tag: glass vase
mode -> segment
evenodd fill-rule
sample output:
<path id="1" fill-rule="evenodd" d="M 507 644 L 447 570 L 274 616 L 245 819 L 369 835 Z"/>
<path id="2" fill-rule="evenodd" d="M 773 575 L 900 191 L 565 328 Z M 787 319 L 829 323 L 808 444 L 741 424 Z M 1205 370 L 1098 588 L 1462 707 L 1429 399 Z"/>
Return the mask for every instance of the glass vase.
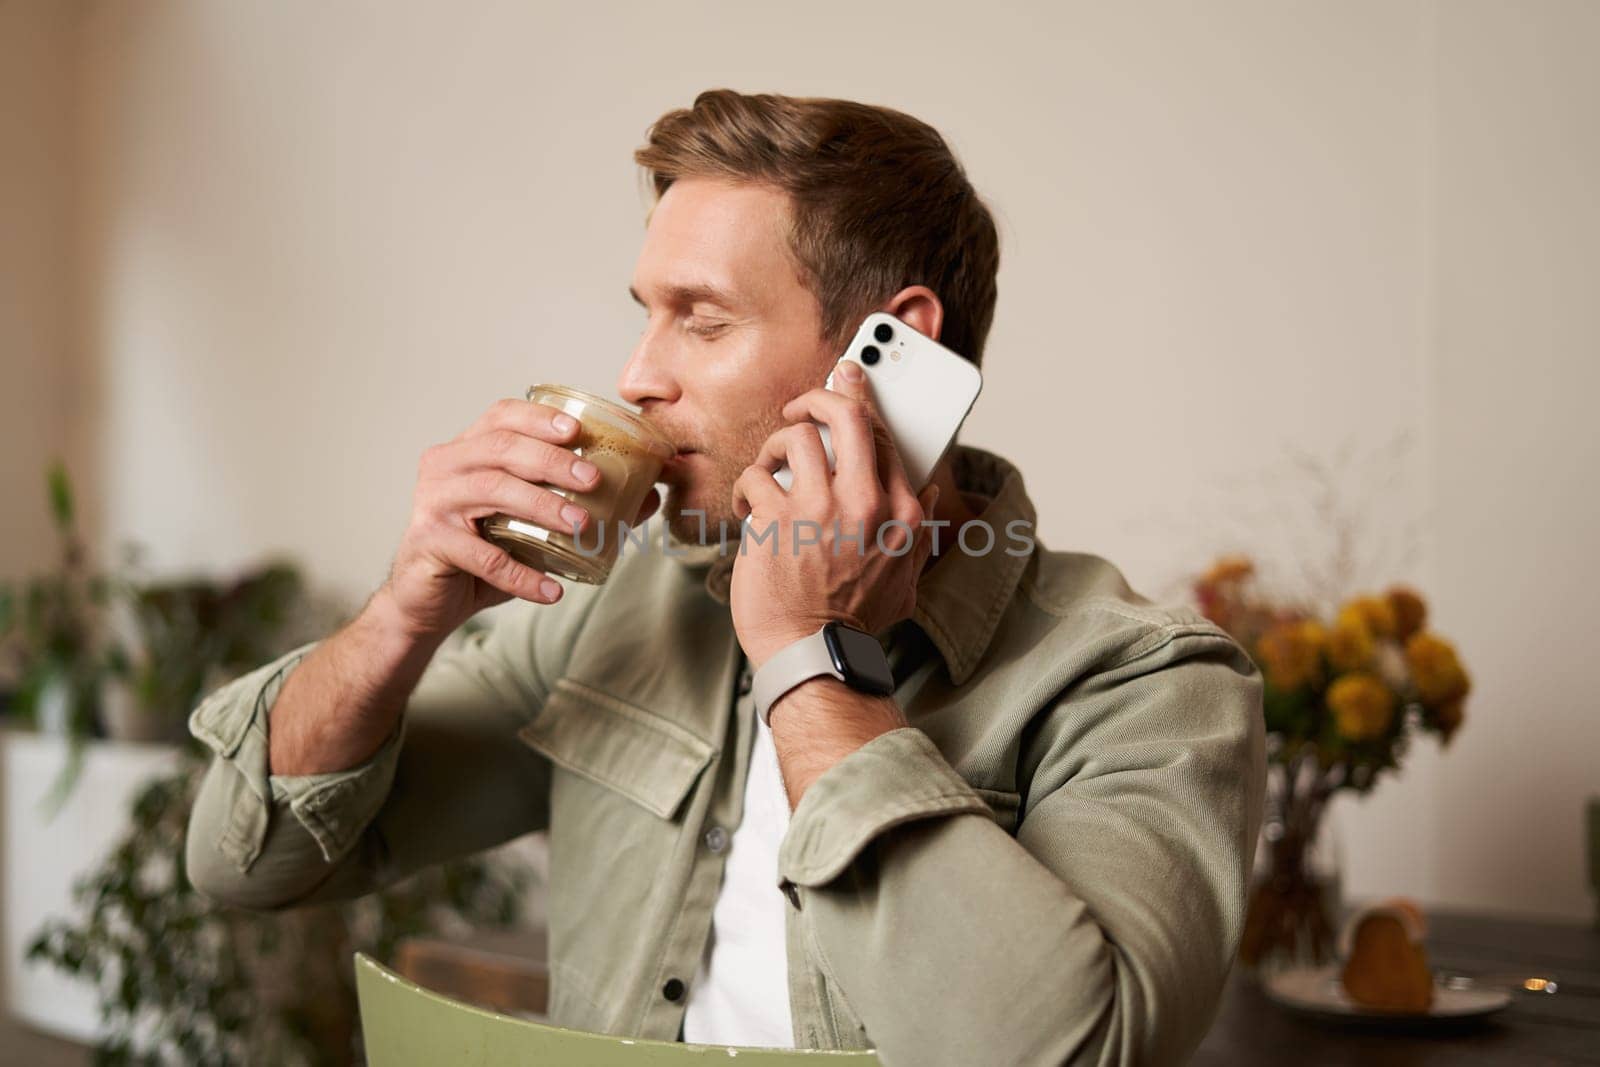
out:
<path id="1" fill-rule="evenodd" d="M 1315 770 L 1291 764 L 1269 764 L 1267 795 L 1239 955 L 1241 964 L 1261 974 L 1287 968 L 1322 965 L 1333 961 L 1342 899 L 1341 857 L 1327 811 L 1328 790 Z"/>

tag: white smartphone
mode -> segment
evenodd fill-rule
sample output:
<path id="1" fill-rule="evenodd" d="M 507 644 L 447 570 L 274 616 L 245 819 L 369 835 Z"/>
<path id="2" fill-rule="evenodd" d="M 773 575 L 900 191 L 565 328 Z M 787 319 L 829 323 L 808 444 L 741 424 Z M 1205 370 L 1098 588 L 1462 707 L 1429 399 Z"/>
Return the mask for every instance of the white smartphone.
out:
<path id="1" fill-rule="evenodd" d="M 903 464 L 914 492 L 921 492 L 952 442 L 981 390 L 981 375 L 975 364 L 885 312 L 868 315 L 840 360 L 859 363 L 872 387 L 873 398 Z M 826 425 L 819 428 L 831 471 L 836 461 Z M 784 465 L 773 476 L 786 491 L 792 486 L 792 471 Z M 832 373 L 825 386 L 833 388 Z"/>

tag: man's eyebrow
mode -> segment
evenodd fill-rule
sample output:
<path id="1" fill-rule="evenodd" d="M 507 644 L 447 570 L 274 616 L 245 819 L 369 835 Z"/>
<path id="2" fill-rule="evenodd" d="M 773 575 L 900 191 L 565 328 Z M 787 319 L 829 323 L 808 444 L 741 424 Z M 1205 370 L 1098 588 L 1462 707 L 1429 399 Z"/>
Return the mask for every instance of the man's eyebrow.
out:
<path id="1" fill-rule="evenodd" d="M 668 303 L 678 306 L 686 306 L 701 302 L 711 303 L 730 310 L 735 304 L 733 297 L 724 290 L 708 284 L 695 284 L 685 285 L 679 284 L 665 286 L 660 290 Z M 631 298 L 642 307 L 648 306 L 635 287 L 630 285 L 628 291 Z"/>

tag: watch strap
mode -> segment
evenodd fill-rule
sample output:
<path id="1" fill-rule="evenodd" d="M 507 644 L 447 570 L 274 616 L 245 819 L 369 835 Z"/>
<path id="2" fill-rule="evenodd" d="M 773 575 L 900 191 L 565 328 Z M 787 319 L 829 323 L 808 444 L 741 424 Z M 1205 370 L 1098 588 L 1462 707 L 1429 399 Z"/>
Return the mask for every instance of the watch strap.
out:
<path id="1" fill-rule="evenodd" d="M 787 692 L 814 677 L 827 676 L 842 679 L 842 675 L 835 667 L 824 636 L 824 627 L 805 637 L 798 639 L 776 653 L 754 673 L 752 684 L 752 694 L 757 714 L 764 725 L 770 726 L 771 707 Z"/>

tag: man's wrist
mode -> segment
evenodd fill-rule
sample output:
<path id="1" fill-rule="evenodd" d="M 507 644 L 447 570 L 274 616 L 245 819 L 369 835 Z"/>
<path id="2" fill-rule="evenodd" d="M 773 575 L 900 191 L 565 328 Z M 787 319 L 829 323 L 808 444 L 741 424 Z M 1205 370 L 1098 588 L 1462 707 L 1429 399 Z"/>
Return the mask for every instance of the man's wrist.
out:
<path id="1" fill-rule="evenodd" d="M 864 725 L 892 723 L 891 728 L 907 725 L 903 713 L 892 697 L 863 692 L 852 688 L 842 680 L 830 675 L 817 675 L 793 687 L 773 702 L 769 715 L 769 725 L 776 731 L 781 709 L 788 709 L 788 726 L 800 728 L 805 723 L 816 725 L 821 720 L 833 721 L 844 720 Z"/>
<path id="2" fill-rule="evenodd" d="M 879 640 L 855 623 L 836 620 L 827 622 L 794 638 L 758 663 L 753 657 L 755 698 L 758 715 L 766 723 L 772 707 L 787 691 L 813 677 L 831 677 L 842 680 L 850 689 L 870 694 L 889 695 L 895 688 L 892 670 Z"/>
<path id="3" fill-rule="evenodd" d="M 391 586 L 386 580 L 372 595 L 358 617 L 371 636 L 388 649 L 408 655 L 419 651 L 430 658 L 450 634 L 418 629 L 407 617 L 396 600 Z"/>
<path id="4" fill-rule="evenodd" d="M 830 621 L 837 621 L 850 625 L 855 625 L 844 619 L 832 620 L 825 618 L 819 618 L 807 624 L 786 626 L 785 632 L 755 644 L 746 652 L 752 671 L 758 671 L 776 655 L 797 642 L 808 639 L 816 634 Z"/>

